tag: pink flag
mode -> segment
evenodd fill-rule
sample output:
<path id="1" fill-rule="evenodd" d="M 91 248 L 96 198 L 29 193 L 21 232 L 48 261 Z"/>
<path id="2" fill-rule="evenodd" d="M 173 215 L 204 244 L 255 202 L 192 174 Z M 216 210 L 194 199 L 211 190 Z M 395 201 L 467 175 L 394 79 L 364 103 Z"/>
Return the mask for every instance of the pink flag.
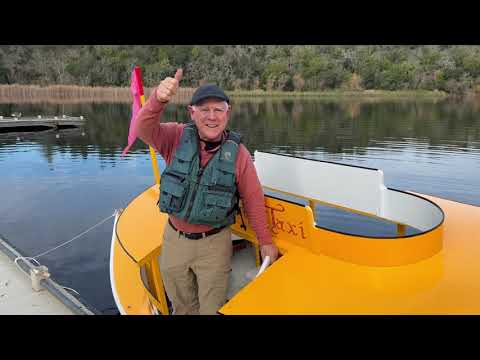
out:
<path id="1" fill-rule="evenodd" d="M 136 139 L 135 125 L 136 123 L 136 117 L 141 107 L 141 98 L 142 86 L 141 79 L 139 79 L 140 73 L 140 67 L 135 67 L 132 72 L 131 79 L 131 83 L 130 88 L 133 99 L 132 110 L 132 114 L 130 124 L 128 139 L 128 144 L 122 153 L 121 157 L 125 156 L 135 141 Z"/>

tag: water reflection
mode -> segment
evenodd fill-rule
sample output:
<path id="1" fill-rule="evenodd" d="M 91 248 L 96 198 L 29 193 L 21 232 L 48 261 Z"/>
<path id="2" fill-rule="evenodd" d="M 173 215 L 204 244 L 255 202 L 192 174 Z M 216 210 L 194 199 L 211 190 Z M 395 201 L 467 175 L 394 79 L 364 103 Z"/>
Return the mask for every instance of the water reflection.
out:
<path id="1" fill-rule="evenodd" d="M 242 133 L 244 142 L 251 152 L 260 150 L 383 169 L 387 186 L 405 190 L 411 190 L 480 206 L 480 107 L 478 102 L 429 101 L 317 100 L 296 98 L 269 100 L 262 99 L 234 100 L 230 127 Z M 115 208 L 123 207 L 154 181 L 147 146 L 138 140 L 124 159 L 120 159 L 120 154 L 127 142 L 131 104 L 97 103 L 93 104 L 0 104 L 0 116 L 22 111 L 25 116 L 48 115 L 82 115 L 88 120 L 83 128 L 29 133 L 0 133 L 0 185 L 1 189 L 0 216 L 0 231 L 26 255 L 32 256 L 71 238 L 111 214 Z M 112 223 L 108 222 L 57 252 L 49 254 L 39 260 L 48 266 L 57 281 L 78 291 L 100 311 L 109 312 L 114 305 L 109 286 L 108 265 Z M 317 222 L 322 226 L 369 235 L 379 234 L 392 235 L 397 231 L 393 224 L 369 220 L 323 207 L 317 207 Z M 164 118 L 168 121 L 188 122 L 187 105 L 172 105 L 167 108 Z M 164 162 L 159 160 L 160 168 L 164 168 Z"/>
<path id="2" fill-rule="evenodd" d="M 423 150 L 431 148 L 433 154 L 439 149 L 468 152 L 480 148 L 480 122 L 478 105 L 474 102 L 460 104 L 447 100 L 437 103 L 430 101 L 416 102 L 394 101 L 372 102 L 349 101 L 303 100 L 296 99 L 253 102 L 243 100 L 234 102 L 230 127 L 243 133 L 246 145 L 251 149 L 264 150 L 270 149 L 274 146 L 286 153 L 302 152 L 306 151 L 365 155 L 371 146 L 395 150 L 400 150 L 417 143 Z M 76 116 L 82 115 L 88 119 L 84 131 L 86 138 L 80 139 L 73 130 L 72 136 L 56 143 L 48 135 L 35 138 L 50 151 L 49 145 L 64 147 L 66 152 L 88 154 L 88 147 L 93 145 L 99 153 L 114 156 L 116 150 L 125 145 L 130 117 L 130 104 L 65 104 L 61 105 L 47 104 L 0 104 L 0 115 L 21 110 L 24 115 L 51 114 L 66 114 Z M 185 105 L 172 105 L 166 110 L 165 119 L 172 121 L 186 122 L 189 117 Z M 2 137 L 1 147 L 13 136 Z M 134 150 L 147 148 L 138 141 Z"/>
<path id="3" fill-rule="evenodd" d="M 421 103 L 384 102 L 378 103 L 304 101 L 294 100 L 254 104 L 238 104 L 231 126 L 240 129 L 249 136 L 249 140 L 252 145 L 265 148 L 274 144 L 283 147 L 288 151 L 323 150 L 329 153 L 348 153 L 365 154 L 372 140 L 379 146 L 387 148 L 396 147 L 409 139 L 426 140 L 430 146 L 449 145 L 461 148 L 479 148 L 479 123 L 478 112 L 473 111 L 472 105 L 465 104 L 460 106 L 446 102 L 437 104 L 427 102 Z"/>

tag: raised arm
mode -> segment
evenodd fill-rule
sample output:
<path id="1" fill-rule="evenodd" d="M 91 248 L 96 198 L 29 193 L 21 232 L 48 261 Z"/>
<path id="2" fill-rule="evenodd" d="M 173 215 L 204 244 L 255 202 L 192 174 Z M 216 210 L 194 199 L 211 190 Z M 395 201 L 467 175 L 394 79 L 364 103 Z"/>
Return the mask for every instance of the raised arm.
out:
<path id="1" fill-rule="evenodd" d="M 175 144 L 176 138 L 181 127 L 176 123 L 160 123 L 162 115 L 167 104 L 176 93 L 178 86 L 183 74 L 182 69 L 178 69 L 174 78 L 168 77 L 161 81 L 157 88 L 156 87 L 145 104 L 138 113 L 136 124 L 136 134 L 140 139 L 157 150 L 164 158 L 167 158 Z"/>

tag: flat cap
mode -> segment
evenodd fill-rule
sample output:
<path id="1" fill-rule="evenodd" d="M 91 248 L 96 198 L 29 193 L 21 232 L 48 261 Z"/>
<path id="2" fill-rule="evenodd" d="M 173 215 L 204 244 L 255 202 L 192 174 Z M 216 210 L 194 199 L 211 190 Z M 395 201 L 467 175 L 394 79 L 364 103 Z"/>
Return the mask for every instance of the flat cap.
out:
<path id="1" fill-rule="evenodd" d="M 230 100 L 223 90 L 217 86 L 213 84 L 206 84 L 199 87 L 194 93 L 191 100 L 190 105 L 195 105 L 205 99 L 210 98 L 217 98 L 221 100 L 226 101 L 229 105 Z"/>

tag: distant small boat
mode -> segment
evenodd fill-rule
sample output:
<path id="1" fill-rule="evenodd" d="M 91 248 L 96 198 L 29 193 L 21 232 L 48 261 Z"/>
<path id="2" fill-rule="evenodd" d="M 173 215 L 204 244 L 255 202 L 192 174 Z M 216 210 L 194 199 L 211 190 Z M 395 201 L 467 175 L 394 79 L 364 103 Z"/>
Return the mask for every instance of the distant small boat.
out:
<path id="1" fill-rule="evenodd" d="M 479 314 L 480 310 L 480 288 L 477 283 L 480 272 L 480 239 L 477 228 L 480 217 L 480 207 L 460 203 L 426 195 L 392 189 L 384 186 L 382 170 L 255 151 L 255 166 L 264 189 L 274 194 L 265 195 L 266 212 L 273 238 L 282 256 L 259 276 L 235 290 L 227 303 L 218 311 L 222 314 Z M 170 314 L 158 262 L 162 246 L 162 234 L 168 219 L 167 214 L 161 213 L 156 205 L 159 194 L 158 185 L 154 185 L 133 199 L 115 220 L 112 236 L 110 259 L 110 279 L 115 302 L 121 314 Z M 397 224 L 397 236 L 362 236 L 319 227 L 315 222 L 314 210 L 317 203 L 323 204 L 381 219 Z M 240 215 L 230 228 L 236 237 L 248 240 L 256 250 L 254 255 L 256 267 L 261 264 L 256 237 L 245 216 L 246 230 L 241 228 Z M 412 235 L 405 235 L 406 225 L 419 231 Z M 233 272 L 246 270 L 241 267 Z"/>

